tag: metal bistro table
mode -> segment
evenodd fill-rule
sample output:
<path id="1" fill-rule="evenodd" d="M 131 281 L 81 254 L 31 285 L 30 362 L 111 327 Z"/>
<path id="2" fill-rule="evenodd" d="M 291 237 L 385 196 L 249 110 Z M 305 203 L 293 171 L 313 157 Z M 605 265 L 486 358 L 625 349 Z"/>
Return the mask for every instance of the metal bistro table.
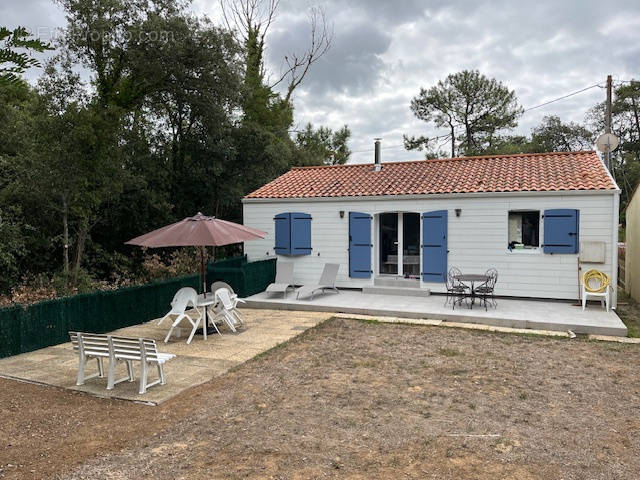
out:
<path id="1" fill-rule="evenodd" d="M 490 277 L 485 274 L 462 274 L 452 277 L 461 282 L 467 282 L 471 284 L 470 286 L 471 308 L 473 308 L 474 303 L 477 296 L 475 290 L 475 283 L 479 282 L 481 285 L 489 281 Z"/>

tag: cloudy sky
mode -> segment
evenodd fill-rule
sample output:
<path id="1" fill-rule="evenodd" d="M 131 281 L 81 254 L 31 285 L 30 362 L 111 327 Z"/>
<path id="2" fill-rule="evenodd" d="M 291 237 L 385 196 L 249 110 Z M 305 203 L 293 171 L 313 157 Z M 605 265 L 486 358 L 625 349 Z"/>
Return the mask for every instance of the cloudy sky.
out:
<path id="1" fill-rule="evenodd" d="M 639 1 L 543 0 L 524 2 L 507 0 L 443 1 L 395 0 L 329 0 L 325 1 L 281 0 L 278 16 L 267 39 L 269 66 L 274 75 L 282 64 L 283 56 L 304 45 L 309 38 L 308 9 L 317 6 L 323 7 L 334 32 L 331 50 L 315 65 L 294 99 L 296 126 L 302 128 L 306 122 L 337 128 L 346 123 L 353 133 L 350 145 L 354 162 L 371 161 L 374 136 L 383 138 L 383 160 L 394 161 L 421 158 L 421 152 L 406 152 L 401 146 L 403 133 L 435 135 L 443 133 L 414 118 L 409 108 L 410 99 L 423 87 L 429 87 L 449 74 L 465 69 L 477 69 L 514 89 L 521 105 L 528 108 L 598 83 L 604 84 L 607 74 L 613 75 L 614 81 L 640 77 L 640 5 Z M 53 2 L 44 0 L 1 0 L 0 9 L 1 23 L 10 26 L 23 25 L 46 36 L 48 31 L 65 24 L 64 15 Z M 558 115 L 565 121 L 582 121 L 587 110 L 606 96 L 604 88 L 593 88 L 585 92 L 525 113 L 516 131 L 527 134 L 546 115 Z M 211 0 L 194 0 L 193 10 L 219 19 L 218 2 Z M 29 72 L 31 80 L 38 72 Z"/>

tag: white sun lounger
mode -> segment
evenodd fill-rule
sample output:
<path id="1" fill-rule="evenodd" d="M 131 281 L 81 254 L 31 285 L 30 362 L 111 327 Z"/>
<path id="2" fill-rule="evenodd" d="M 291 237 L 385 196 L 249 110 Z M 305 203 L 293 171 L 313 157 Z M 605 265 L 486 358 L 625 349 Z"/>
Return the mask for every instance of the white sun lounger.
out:
<path id="1" fill-rule="evenodd" d="M 278 260 L 276 267 L 276 273 L 275 282 L 268 286 L 265 291 L 269 293 L 282 293 L 284 298 L 289 289 L 294 289 L 293 280 L 293 270 L 294 264 L 291 262 L 279 262 Z"/>
<path id="2" fill-rule="evenodd" d="M 327 290 L 331 290 L 338 294 L 339 290 L 335 287 L 335 283 L 339 268 L 339 264 L 326 263 L 324 267 L 319 283 L 314 285 L 304 285 L 297 290 L 297 298 L 311 296 L 311 300 L 313 300 L 315 293 L 319 291 L 323 293 Z"/>

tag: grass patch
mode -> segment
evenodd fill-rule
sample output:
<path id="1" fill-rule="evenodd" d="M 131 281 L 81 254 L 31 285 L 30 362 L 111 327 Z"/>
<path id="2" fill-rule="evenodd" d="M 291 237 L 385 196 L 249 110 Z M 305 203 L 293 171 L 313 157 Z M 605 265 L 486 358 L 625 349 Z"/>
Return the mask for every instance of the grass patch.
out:
<path id="1" fill-rule="evenodd" d="M 623 291 L 624 290 L 618 289 L 618 304 L 616 312 L 628 329 L 628 337 L 640 338 L 640 304 L 636 302 Z"/>
<path id="2" fill-rule="evenodd" d="M 454 348 L 448 348 L 444 347 L 437 350 L 437 353 L 443 356 L 449 357 L 453 357 L 457 356 L 464 355 L 463 353 L 458 350 Z"/>

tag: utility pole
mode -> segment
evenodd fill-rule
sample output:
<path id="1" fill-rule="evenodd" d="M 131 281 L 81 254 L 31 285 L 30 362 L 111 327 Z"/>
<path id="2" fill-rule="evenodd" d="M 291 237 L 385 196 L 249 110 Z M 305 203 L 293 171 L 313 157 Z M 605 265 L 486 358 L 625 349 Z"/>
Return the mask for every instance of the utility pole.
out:
<path id="1" fill-rule="evenodd" d="M 605 133 L 611 133 L 612 102 L 612 76 L 608 74 L 607 79 L 607 97 L 606 101 L 605 124 Z M 607 147 L 606 152 L 606 165 L 610 172 L 611 170 L 610 148 Z"/>

